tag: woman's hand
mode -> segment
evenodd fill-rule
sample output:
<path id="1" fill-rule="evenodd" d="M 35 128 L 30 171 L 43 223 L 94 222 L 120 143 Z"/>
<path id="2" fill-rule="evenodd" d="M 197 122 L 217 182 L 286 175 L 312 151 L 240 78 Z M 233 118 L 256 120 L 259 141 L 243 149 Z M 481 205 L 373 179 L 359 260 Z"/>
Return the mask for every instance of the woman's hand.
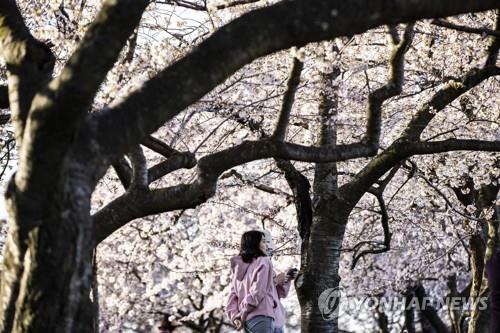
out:
<path id="1" fill-rule="evenodd" d="M 244 327 L 247 316 L 247 314 L 246 312 L 242 312 L 238 314 L 233 321 L 234 325 L 235 323 L 236 330 L 242 330 Z"/>
<path id="2" fill-rule="evenodd" d="M 243 325 L 240 317 L 234 319 L 233 323 L 237 331 L 241 330 L 243 327 Z"/>
<path id="3" fill-rule="evenodd" d="M 281 285 L 287 282 L 288 280 L 288 278 L 285 273 L 279 273 L 275 278 L 275 283 L 279 285 Z"/>

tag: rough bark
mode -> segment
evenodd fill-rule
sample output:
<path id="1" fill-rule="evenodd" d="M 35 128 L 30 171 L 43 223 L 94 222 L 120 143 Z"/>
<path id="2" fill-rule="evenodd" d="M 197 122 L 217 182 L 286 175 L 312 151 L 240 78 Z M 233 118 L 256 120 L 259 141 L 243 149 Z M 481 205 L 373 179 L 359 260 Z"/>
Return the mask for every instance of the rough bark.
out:
<path id="1" fill-rule="evenodd" d="M 340 256 L 347 219 L 336 211 L 339 203 L 337 189 L 337 169 L 335 161 L 330 163 L 316 163 L 314 174 L 312 210 L 312 221 L 308 243 L 308 247 L 303 249 L 302 256 L 306 258 L 301 264 L 301 272 L 296 283 L 296 288 L 301 308 L 301 332 L 334 332 L 338 330 L 338 322 L 336 317 L 332 320 L 326 320 L 318 304 L 319 297 L 325 290 L 338 287 L 340 282 L 339 271 Z M 320 125 L 317 146 L 336 146 L 336 137 L 335 116 L 338 111 L 338 101 L 337 88 L 334 82 L 340 73 L 339 69 L 334 67 L 329 74 L 323 76 L 323 90 L 320 94 L 320 103 L 319 107 Z"/>

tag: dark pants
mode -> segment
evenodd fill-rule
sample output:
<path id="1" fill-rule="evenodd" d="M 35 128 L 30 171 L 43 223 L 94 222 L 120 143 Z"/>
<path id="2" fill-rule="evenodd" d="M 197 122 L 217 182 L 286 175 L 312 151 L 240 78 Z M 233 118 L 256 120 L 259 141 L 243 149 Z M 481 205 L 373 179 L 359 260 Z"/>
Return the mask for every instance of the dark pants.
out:
<path id="1" fill-rule="evenodd" d="M 487 273 L 488 277 L 488 281 L 490 292 L 490 322 L 489 333 L 496 333 L 500 332 L 500 251 L 497 251 L 488 262 L 486 266 Z"/>

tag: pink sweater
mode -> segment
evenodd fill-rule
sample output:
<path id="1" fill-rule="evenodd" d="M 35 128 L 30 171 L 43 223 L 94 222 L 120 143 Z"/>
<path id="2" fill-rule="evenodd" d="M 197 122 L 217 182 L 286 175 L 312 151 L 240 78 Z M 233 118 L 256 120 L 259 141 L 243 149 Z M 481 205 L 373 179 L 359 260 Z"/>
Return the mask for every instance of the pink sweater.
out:
<path id="1" fill-rule="evenodd" d="M 274 278 L 276 275 L 269 257 L 261 257 L 255 258 L 249 263 L 245 263 L 240 256 L 235 256 L 230 259 L 232 276 L 231 290 L 226 307 L 226 313 L 231 322 L 239 315 L 245 311 L 247 314 L 246 321 L 258 315 L 266 315 L 274 318 L 276 328 L 282 327 L 285 322 L 285 310 L 279 299 L 287 296 L 291 284 L 291 280 L 281 285 L 274 284 Z"/>

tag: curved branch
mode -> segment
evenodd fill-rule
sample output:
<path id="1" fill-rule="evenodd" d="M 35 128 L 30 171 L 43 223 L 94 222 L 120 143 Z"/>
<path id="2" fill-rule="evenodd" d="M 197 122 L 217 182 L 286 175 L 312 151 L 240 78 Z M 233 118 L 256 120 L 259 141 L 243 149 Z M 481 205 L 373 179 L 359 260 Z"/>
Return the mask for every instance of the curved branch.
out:
<path id="1" fill-rule="evenodd" d="M 159 163 L 149 168 L 148 173 L 148 183 L 151 183 L 174 171 L 184 168 L 188 169 L 193 168 L 196 164 L 196 160 L 195 155 L 189 152 L 180 152 L 173 155 L 165 161 Z"/>
<path id="2" fill-rule="evenodd" d="M 386 205 L 383 196 L 383 191 L 388 182 L 387 178 L 391 180 L 399 168 L 399 166 L 392 169 L 391 174 L 384 180 L 384 186 L 374 192 L 370 192 L 376 197 L 380 207 L 381 223 L 383 231 L 384 237 L 384 242 L 375 241 L 361 242 L 357 244 L 354 248 L 353 260 L 351 266 L 351 270 L 353 270 L 360 259 L 369 254 L 377 254 L 389 251 L 392 234 L 389 228 L 389 218 Z M 363 251 L 359 252 L 364 244 L 372 247 Z"/>
<path id="3" fill-rule="evenodd" d="M 105 155 L 121 155 L 211 90 L 240 68 L 257 58 L 293 46 L 301 46 L 309 43 L 362 32 L 382 24 L 393 24 L 421 19 L 454 15 L 465 12 L 486 10 L 496 8 L 499 4 L 499 0 L 485 0 L 478 2 L 463 0 L 451 0 L 441 1 L 423 0 L 416 2 L 410 2 L 395 0 L 375 0 L 367 2 L 363 0 L 344 1 L 338 0 L 325 1 L 319 0 L 308 1 L 284 1 L 277 4 L 250 12 L 233 21 L 216 32 L 186 56 L 159 73 L 126 99 L 107 110 L 93 114 L 92 120 L 96 125 L 95 138 L 102 147 Z"/>

